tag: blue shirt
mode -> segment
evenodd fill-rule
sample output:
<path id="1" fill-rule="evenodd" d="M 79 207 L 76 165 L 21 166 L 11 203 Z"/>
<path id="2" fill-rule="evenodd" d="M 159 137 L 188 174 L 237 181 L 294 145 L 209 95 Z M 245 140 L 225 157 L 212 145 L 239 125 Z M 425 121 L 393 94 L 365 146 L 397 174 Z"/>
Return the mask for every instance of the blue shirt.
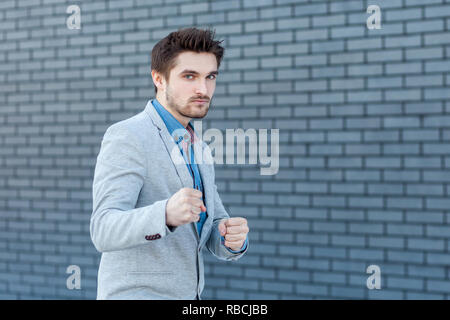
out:
<path id="1" fill-rule="evenodd" d="M 188 131 L 194 132 L 192 125 L 188 123 L 189 131 L 168 111 L 161 105 L 157 99 L 153 99 L 152 104 L 164 122 L 169 132 L 174 139 L 179 148 L 182 155 L 186 162 L 187 167 L 190 173 L 193 178 L 194 184 L 193 188 L 202 191 L 202 200 L 204 203 L 204 190 L 197 164 L 195 162 L 194 151 L 192 143 L 188 143 L 188 154 L 185 153 L 183 149 L 182 140 L 191 142 L 191 133 Z M 200 212 L 200 219 L 197 223 L 197 230 L 200 237 L 202 228 L 207 216 L 207 212 Z M 244 251 L 247 245 L 248 237 L 247 237 L 240 251 L 235 251 L 226 247 L 230 252 L 237 253 Z M 224 242 L 224 237 L 221 235 L 222 245 Z"/>

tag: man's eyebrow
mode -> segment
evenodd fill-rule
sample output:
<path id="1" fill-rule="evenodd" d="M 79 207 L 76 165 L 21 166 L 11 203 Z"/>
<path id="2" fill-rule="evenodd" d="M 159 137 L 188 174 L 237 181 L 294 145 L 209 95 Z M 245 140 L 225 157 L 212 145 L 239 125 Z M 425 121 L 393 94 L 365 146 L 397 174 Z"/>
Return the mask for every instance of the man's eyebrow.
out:
<path id="1" fill-rule="evenodd" d="M 197 71 L 185 69 L 186 70 L 184 70 L 181 72 L 179 73 L 182 74 L 189 73 L 198 75 L 199 73 Z M 212 71 L 207 75 L 215 74 L 213 75 L 217 75 L 220 73 L 217 71 Z"/>

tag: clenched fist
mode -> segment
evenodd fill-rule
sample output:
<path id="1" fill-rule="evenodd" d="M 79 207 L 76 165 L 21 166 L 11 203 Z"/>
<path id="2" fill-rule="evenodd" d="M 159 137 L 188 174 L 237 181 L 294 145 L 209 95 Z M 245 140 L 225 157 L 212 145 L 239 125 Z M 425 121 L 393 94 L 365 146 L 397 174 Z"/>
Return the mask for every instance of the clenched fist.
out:
<path id="1" fill-rule="evenodd" d="M 224 237 L 225 239 L 224 245 L 230 249 L 236 251 L 241 249 L 247 237 L 249 230 L 246 219 L 241 217 L 232 217 L 234 218 L 222 219 L 218 226 L 220 235 Z"/>
<path id="2" fill-rule="evenodd" d="M 171 226 L 178 226 L 193 222 L 199 221 L 201 212 L 205 212 L 206 208 L 202 200 L 202 191 L 191 188 L 183 188 L 178 191 L 167 201 L 166 210 L 166 225 Z"/>

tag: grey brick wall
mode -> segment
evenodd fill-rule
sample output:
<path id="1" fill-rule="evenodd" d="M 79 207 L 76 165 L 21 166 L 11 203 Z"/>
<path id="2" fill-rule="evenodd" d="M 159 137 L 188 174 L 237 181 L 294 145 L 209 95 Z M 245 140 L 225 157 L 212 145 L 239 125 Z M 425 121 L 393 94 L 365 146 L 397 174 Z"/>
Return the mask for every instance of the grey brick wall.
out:
<path id="1" fill-rule="evenodd" d="M 140 112 L 154 93 L 149 71 L 151 47 L 162 37 L 182 26 L 214 26 L 227 49 L 216 92 L 214 108 L 204 121 L 204 128 L 280 128 L 280 171 L 275 176 L 261 176 L 256 165 L 216 165 L 217 183 L 224 202 L 231 215 L 249 219 L 251 247 L 247 255 L 237 262 L 224 263 L 206 254 L 206 285 L 203 297 L 213 299 L 296 299 L 327 298 L 386 299 L 449 298 L 450 192 L 450 59 L 450 0 L 377 0 L 373 1 L 265 0 L 190 1 L 186 0 L 2 0 L 0 6 L 0 299 L 95 298 L 99 256 L 89 238 L 89 221 L 92 208 L 91 189 L 94 166 L 104 132 L 109 125 Z M 382 9 L 382 30 L 366 29 L 367 6 L 377 3 Z M 66 28 L 66 8 L 73 3 L 81 6 L 81 31 Z M 81 290 L 66 289 L 66 268 L 75 263 L 82 271 Z M 381 268 L 382 289 L 368 290 L 366 268 L 373 264 Z"/>

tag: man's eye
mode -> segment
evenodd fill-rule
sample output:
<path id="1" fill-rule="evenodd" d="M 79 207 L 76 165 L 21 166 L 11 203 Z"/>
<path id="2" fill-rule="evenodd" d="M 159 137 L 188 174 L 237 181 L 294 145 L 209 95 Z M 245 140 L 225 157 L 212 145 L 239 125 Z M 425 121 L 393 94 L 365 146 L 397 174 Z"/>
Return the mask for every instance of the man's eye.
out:
<path id="1" fill-rule="evenodd" d="M 213 80 L 217 77 L 214 75 L 210 75 L 208 76 L 210 80 Z M 186 77 L 195 77 L 192 75 L 184 75 L 186 76 L 183 76 L 188 79 L 192 79 L 193 78 L 188 78 Z"/>

